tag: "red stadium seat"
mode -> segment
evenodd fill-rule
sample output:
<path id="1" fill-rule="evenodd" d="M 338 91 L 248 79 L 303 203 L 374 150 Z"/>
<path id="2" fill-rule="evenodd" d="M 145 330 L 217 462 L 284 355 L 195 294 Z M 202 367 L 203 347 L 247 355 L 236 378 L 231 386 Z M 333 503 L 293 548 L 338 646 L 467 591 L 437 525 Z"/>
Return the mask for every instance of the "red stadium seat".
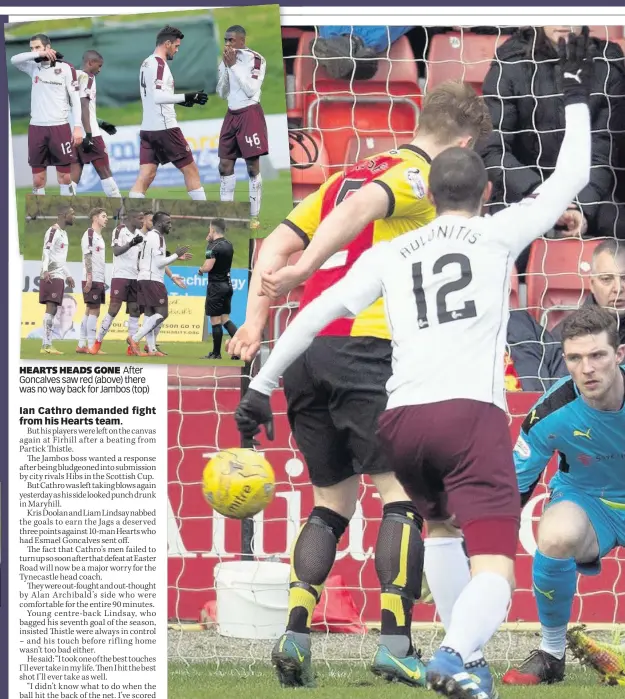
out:
<path id="1" fill-rule="evenodd" d="M 526 274 L 529 311 L 539 322 L 550 330 L 570 312 L 580 306 L 589 292 L 589 276 L 592 254 L 602 239 L 584 240 L 564 238 L 551 240 L 539 239 L 532 244 Z"/>
<path id="2" fill-rule="evenodd" d="M 462 80 L 469 83 L 481 94 L 481 90 L 484 79 L 494 57 L 496 48 L 510 38 L 506 35 L 478 35 L 468 32 L 451 32 L 435 35 L 432 39 L 427 60 L 427 89 L 430 90 L 438 84 L 447 80 Z"/>
<path id="3" fill-rule="evenodd" d="M 623 26 L 590 25 L 589 28 L 590 35 L 605 40 L 614 41 L 617 39 L 624 37 L 624 30 Z"/>
<path id="4" fill-rule="evenodd" d="M 376 154 L 395 149 L 411 139 L 400 139 L 396 136 L 391 135 L 387 132 L 383 132 L 379 134 L 363 135 L 356 135 L 349 139 L 344 159 L 344 163 L 351 165 L 365 158 Z"/>
<path id="5" fill-rule="evenodd" d="M 519 308 L 520 302 L 520 289 L 518 273 L 516 267 L 515 267 L 511 276 L 510 295 L 510 308 Z"/>
<path id="6" fill-rule="evenodd" d="M 324 137 L 320 133 L 303 129 L 298 131 L 291 129 L 289 133 L 289 140 L 291 164 L 291 175 L 294 201 L 299 202 L 326 181 L 330 174 L 328 157 L 324 142 Z"/>

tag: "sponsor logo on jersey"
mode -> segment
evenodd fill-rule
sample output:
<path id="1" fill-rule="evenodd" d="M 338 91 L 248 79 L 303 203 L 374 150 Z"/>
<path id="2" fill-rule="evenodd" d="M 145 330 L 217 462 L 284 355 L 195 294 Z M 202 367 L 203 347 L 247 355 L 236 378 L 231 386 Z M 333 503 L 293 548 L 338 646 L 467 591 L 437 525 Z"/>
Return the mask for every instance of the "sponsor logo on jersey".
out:
<path id="1" fill-rule="evenodd" d="M 518 438 L 514 448 L 514 452 L 522 458 L 527 460 L 531 455 L 531 450 L 529 446 L 521 434 L 520 434 Z"/>
<path id="2" fill-rule="evenodd" d="M 407 181 L 410 185 L 413 192 L 416 198 L 420 199 L 424 198 L 426 191 L 426 185 L 420 170 L 417 168 L 410 168 L 406 170 L 405 175 Z"/>

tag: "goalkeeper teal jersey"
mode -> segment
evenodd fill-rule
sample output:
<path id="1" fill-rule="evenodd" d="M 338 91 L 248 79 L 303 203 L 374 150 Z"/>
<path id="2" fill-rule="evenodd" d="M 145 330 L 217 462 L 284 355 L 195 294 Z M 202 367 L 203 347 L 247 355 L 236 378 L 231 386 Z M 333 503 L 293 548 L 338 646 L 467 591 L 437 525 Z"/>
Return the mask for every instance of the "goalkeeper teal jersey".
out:
<path id="1" fill-rule="evenodd" d="M 514 449 L 514 457 L 520 492 L 525 494 L 534 487 L 551 457 L 556 451 L 559 456 L 559 469 L 549 483 L 550 489 L 555 490 L 562 486 L 571 486 L 601 499 L 607 504 L 625 510 L 625 404 L 620 410 L 612 412 L 597 410 L 589 406 L 580 394 L 571 377 L 565 377 L 555 384 L 535 405 L 524 420 L 519 437 Z M 621 370 L 625 377 L 625 365 L 621 365 Z"/>

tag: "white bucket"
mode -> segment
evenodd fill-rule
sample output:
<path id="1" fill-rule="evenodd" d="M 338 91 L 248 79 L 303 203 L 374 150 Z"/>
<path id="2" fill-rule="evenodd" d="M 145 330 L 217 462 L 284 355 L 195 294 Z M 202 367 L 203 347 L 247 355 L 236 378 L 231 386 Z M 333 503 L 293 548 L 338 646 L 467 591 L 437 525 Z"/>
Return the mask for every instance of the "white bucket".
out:
<path id="1" fill-rule="evenodd" d="M 270 640 L 279 638 L 284 632 L 287 614 L 290 567 L 287 563 L 264 561 L 237 561 L 217 564 L 215 568 L 216 602 L 216 617 L 219 633 L 224 636 L 237 638 Z"/>

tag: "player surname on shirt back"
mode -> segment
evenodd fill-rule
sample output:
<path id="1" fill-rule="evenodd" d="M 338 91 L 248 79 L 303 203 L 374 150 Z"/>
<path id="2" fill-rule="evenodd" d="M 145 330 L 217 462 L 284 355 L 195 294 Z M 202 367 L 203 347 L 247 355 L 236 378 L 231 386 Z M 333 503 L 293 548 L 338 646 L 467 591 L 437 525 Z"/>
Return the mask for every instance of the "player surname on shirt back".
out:
<path id="1" fill-rule="evenodd" d="M 260 54 L 246 47 L 242 49 L 238 49 L 236 53 L 236 63 L 230 67 L 226 67 L 223 61 L 219 64 L 218 81 L 216 91 L 220 98 L 227 100 L 229 109 L 238 110 L 260 102 L 262 87 L 266 70 L 266 61 Z"/>

